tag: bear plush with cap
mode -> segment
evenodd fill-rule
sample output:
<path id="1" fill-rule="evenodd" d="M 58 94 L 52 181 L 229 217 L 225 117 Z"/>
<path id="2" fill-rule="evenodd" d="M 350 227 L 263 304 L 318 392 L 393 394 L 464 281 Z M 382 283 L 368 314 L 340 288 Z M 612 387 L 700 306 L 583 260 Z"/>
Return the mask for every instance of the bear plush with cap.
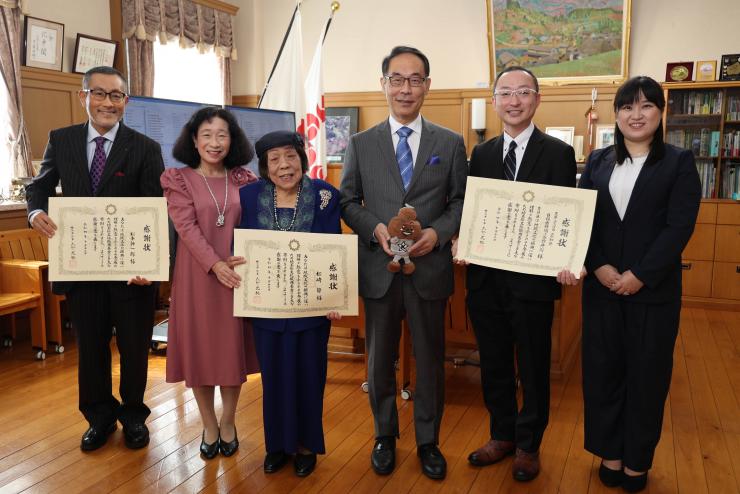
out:
<path id="1" fill-rule="evenodd" d="M 413 207 L 407 205 L 400 209 L 398 215 L 390 219 L 388 226 L 388 230 L 390 237 L 390 249 L 393 254 L 393 258 L 387 265 L 389 271 L 394 272 L 402 271 L 404 274 L 409 275 L 415 271 L 415 265 L 410 258 L 408 252 L 411 247 L 421 236 L 421 224 L 417 221 L 416 213 Z"/>

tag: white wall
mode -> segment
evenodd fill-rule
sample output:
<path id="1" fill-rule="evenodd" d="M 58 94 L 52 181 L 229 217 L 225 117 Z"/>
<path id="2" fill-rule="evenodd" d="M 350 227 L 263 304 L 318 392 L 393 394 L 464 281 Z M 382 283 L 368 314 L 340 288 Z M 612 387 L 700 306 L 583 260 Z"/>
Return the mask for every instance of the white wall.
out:
<path id="1" fill-rule="evenodd" d="M 472 88 L 488 81 L 488 56 L 486 40 L 485 0 L 340 0 L 341 8 L 336 14 L 325 44 L 324 84 L 327 92 L 373 91 L 379 89 L 380 61 L 395 44 L 410 44 L 427 53 L 431 63 L 432 89 Z M 737 25 L 740 14 L 740 0 L 632 0 L 632 33 L 630 47 L 630 75 L 648 75 L 660 81 L 664 79 L 666 63 L 678 61 L 719 60 L 722 54 L 740 52 L 740 36 Z M 295 4 L 295 0 L 227 0 L 239 7 L 235 22 L 235 35 L 239 58 L 232 66 L 232 90 L 235 95 L 260 94 L 269 73 Z M 110 16 L 108 0 L 27 0 L 29 15 L 65 24 L 64 71 L 70 71 L 77 32 L 110 39 Z M 304 62 L 307 70 L 322 26 L 330 11 L 330 0 L 303 0 Z"/>
<path id="2" fill-rule="evenodd" d="M 409 44 L 423 50 L 431 60 L 432 89 L 472 88 L 488 81 L 488 55 L 486 39 L 485 0 L 340 0 L 341 8 L 336 14 L 325 44 L 324 84 L 326 92 L 373 91 L 379 89 L 380 61 L 395 44 Z M 740 16 L 740 0 L 633 0 L 629 75 L 648 75 L 660 81 L 664 80 L 666 62 L 719 59 L 722 54 L 740 52 L 740 37 L 736 21 Z M 260 93 L 271 68 L 295 4 L 295 0 L 230 0 L 240 6 L 237 21 L 236 39 L 240 60 L 233 64 L 232 88 L 235 95 Z M 330 0 L 303 0 L 304 63 L 308 69 L 321 26 L 330 12 Z"/>
<path id="3" fill-rule="evenodd" d="M 65 40 L 62 60 L 64 72 L 72 72 L 72 63 L 77 33 L 108 39 L 111 37 L 109 4 L 108 0 L 26 0 L 26 15 L 64 24 L 64 34 Z"/>

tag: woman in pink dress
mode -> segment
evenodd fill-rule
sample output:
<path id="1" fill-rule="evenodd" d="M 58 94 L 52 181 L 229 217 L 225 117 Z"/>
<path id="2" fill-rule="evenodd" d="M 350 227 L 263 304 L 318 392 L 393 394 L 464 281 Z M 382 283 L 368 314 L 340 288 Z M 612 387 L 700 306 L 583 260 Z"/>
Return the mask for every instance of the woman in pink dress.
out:
<path id="1" fill-rule="evenodd" d="M 161 176 L 161 182 L 168 205 L 168 211 L 179 237 L 172 283 L 166 375 L 167 382 L 184 382 L 192 390 L 197 403 L 203 425 L 200 454 L 210 460 L 220 451 L 223 456 L 231 456 L 238 448 L 235 414 L 241 387 L 248 374 L 258 370 L 250 331 L 241 318 L 233 318 L 233 290 L 241 281 L 233 267 L 245 262 L 243 258 L 232 256 L 233 230 L 240 223 L 241 211 L 239 188 L 258 179 L 252 172 L 241 167 L 249 162 L 253 156 L 252 147 L 231 113 L 221 108 L 207 107 L 197 111 L 183 128 L 173 148 L 173 156 L 188 167 L 167 169 Z M 219 386 L 223 406 L 220 421 L 214 410 L 215 386 Z"/>

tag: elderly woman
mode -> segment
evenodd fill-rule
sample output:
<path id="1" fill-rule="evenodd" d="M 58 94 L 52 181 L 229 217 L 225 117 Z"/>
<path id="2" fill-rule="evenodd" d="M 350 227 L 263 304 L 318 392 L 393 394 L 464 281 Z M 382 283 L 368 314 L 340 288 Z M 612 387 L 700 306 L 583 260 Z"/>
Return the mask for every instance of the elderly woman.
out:
<path id="1" fill-rule="evenodd" d="M 616 114 L 615 145 L 592 152 L 580 181 L 579 187 L 598 191 L 592 234 L 586 260 L 583 294 L 583 325 L 582 348 L 585 448 L 602 459 L 598 474 L 603 484 L 612 487 L 620 485 L 628 492 L 638 492 L 645 488 L 655 449 L 660 437 L 664 406 L 671 380 L 673 350 L 678 331 L 681 305 L 681 254 L 693 231 L 701 196 L 700 182 L 692 153 L 663 143 L 662 115 L 665 103 L 662 87 L 649 77 L 635 77 L 625 82 L 616 93 L 614 104 Z M 558 280 L 569 285 L 576 282 L 572 273 L 560 272 Z"/>
<path id="2" fill-rule="evenodd" d="M 288 319 L 252 319 L 255 343 L 262 375 L 263 395 L 263 413 L 266 453 L 264 468 L 265 473 L 274 473 L 286 463 L 290 455 L 295 455 L 294 466 L 295 474 L 302 477 L 310 474 L 316 466 L 316 455 L 325 453 L 322 422 L 323 396 L 327 372 L 327 347 L 331 320 L 340 318 L 339 314 L 331 312 L 325 317 L 308 317 Z M 240 228 L 337 234 L 341 232 L 338 190 L 326 182 L 306 176 L 308 161 L 302 137 L 295 132 L 277 131 L 265 135 L 256 144 L 261 180 L 241 189 L 242 218 Z"/>
<path id="3" fill-rule="evenodd" d="M 172 285 L 166 375 L 167 382 L 185 381 L 186 386 L 192 388 L 203 425 L 200 454 L 209 460 L 219 453 L 225 456 L 233 456 L 239 445 L 235 423 L 235 413 L 242 384 L 248 373 L 256 372 L 257 368 L 251 334 L 244 326 L 242 319 L 233 317 L 233 290 L 241 281 L 233 267 L 244 262 L 243 258 L 231 256 L 233 232 L 242 215 L 238 189 L 257 178 L 253 173 L 241 167 L 249 162 L 253 155 L 250 144 L 231 113 L 221 108 L 207 107 L 197 111 L 184 126 L 173 148 L 173 156 L 188 167 L 168 169 L 160 176 L 170 217 L 179 236 Z M 219 421 L 214 408 L 215 386 L 220 386 L 222 413 Z"/>

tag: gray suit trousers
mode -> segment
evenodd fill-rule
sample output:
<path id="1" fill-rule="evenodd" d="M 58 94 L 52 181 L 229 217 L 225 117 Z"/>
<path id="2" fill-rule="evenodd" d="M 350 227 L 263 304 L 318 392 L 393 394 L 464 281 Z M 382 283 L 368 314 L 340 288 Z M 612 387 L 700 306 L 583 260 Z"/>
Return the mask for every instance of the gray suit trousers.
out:
<path id="1" fill-rule="evenodd" d="M 416 362 L 416 379 L 414 399 L 414 416 L 416 445 L 438 444 L 440 425 L 443 413 L 445 392 L 444 365 L 445 348 L 444 317 L 447 299 L 429 300 L 422 299 L 418 294 L 410 277 L 398 273 L 394 277 L 389 289 L 383 297 L 377 299 L 363 298 L 366 315 L 366 350 L 368 357 L 369 398 L 374 417 L 375 437 L 399 436 L 398 414 L 396 404 L 397 385 L 394 364 L 398 354 L 401 331 L 401 321 L 406 318 L 409 329 Z"/>

